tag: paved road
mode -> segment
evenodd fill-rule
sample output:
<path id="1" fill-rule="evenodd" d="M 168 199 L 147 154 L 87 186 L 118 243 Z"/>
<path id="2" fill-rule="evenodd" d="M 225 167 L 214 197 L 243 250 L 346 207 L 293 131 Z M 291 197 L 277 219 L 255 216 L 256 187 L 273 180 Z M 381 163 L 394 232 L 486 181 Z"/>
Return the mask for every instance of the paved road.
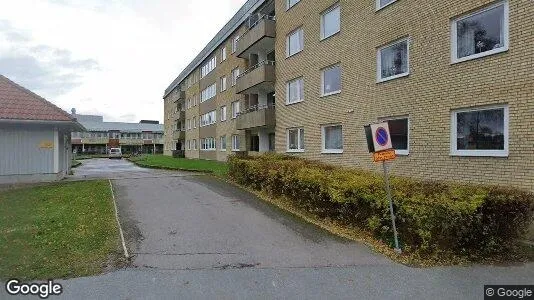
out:
<path id="1" fill-rule="evenodd" d="M 124 161 L 94 160 L 79 168 L 76 174 L 89 174 L 93 177 L 114 177 L 113 183 L 129 249 L 134 255 L 131 267 L 100 276 L 62 281 L 66 292 L 59 298 L 145 299 L 173 299 L 177 298 L 226 299 L 275 298 L 328 299 L 483 299 L 483 285 L 500 283 L 517 284 L 534 284 L 534 264 L 506 267 L 485 266 L 415 269 L 394 263 L 360 244 L 335 237 L 262 202 L 251 195 L 227 184 L 207 176 L 139 169 Z"/>

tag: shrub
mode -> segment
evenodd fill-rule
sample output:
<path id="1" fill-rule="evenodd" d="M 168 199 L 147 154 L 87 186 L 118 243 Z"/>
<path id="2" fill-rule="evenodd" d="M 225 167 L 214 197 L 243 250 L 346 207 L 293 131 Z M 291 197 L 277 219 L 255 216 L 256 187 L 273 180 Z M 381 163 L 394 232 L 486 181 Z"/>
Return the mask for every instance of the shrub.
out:
<path id="1" fill-rule="evenodd" d="M 430 254 L 444 251 L 462 255 L 490 255 L 507 252 L 527 230 L 534 212 L 534 193 L 512 188 L 427 181 L 392 176 L 391 181 L 399 235 L 403 245 L 412 251 L 422 254 Z M 229 162 L 229 176 L 238 183 L 256 190 L 262 190 L 275 197 L 282 196 L 286 197 L 302 208 L 323 218 L 332 218 L 368 231 L 385 240 L 391 240 L 392 234 L 390 213 L 382 175 L 366 171 L 332 166 L 288 156 L 270 154 L 257 157 L 230 157 Z"/>

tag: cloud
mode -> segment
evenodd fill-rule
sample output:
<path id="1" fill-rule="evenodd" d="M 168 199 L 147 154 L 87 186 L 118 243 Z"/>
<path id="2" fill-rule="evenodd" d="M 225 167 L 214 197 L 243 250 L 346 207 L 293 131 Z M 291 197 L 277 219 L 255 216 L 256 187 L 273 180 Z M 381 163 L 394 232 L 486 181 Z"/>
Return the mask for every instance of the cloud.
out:
<path id="1" fill-rule="evenodd" d="M 57 48 L 42 44 L 36 44 L 29 34 L 12 26 L 11 23 L 5 20 L 0 20 L 0 37 L 3 37 L 8 42 L 0 47 L 0 72 L 18 83 L 31 90 L 46 97 L 54 98 L 65 94 L 82 85 L 83 81 L 83 74 L 87 72 L 99 70 L 99 63 L 94 59 L 77 59 L 73 58 L 72 52 L 66 49 Z"/>

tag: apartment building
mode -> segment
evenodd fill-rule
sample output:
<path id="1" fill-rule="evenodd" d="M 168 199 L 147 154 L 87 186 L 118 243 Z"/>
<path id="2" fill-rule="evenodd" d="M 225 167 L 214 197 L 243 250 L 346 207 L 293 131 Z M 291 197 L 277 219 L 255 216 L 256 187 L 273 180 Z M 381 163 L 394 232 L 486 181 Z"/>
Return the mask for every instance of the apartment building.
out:
<path id="1" fill-rule="evenodd" d="M 200 79 L 198 89 L 200 93 L 212 83 L 219 84 L 217 76 L 231 76 L 233 68 L 240 68 L 235 87 L 229 86 L 225 91 L 215 90 L 214 101 L 191 111 L 187 118 L 201 117 L 207 112 L 227 106 L 226 111 L 232 119 L 224 121 L 211 119 L 212 128 L 185 134 L 184 141 L 193 137 L 204 146 L 186 152 L 186 156 L 225 160 L 218 138 L 231 136 L 224 148 L 225 155 L 235 150 L 253 154 L 268 151 L 275 151 L 341 165 L 377 170 L 367 150 L 363 125 L 388 120 L 398 158 L 391 165 L 393 173 L 420 178 L 511 185 L 534 190 L 534 135 L 531 130 L 534 120 L 534 5 L 528 0 L 489 1 L 485 0 L 424 2 L 409 0 L 372 0 L 360 1 L 338 0 L 277 0 L 273 2 L 263 1 L 248 1 L 234 17 L 165 92 L 165 100 L 193 72 L 200 72 L 213 56 L 218 57 L 222 47 L 236 47 L 235 52 L 226 55 L 229 66 L 219 59 L 213 67 L 217 75 Z M 214 135 L 216 140 L 209 139 L 209 150 L 217 154 L 203 154 L 205 139 Z M 240 144 L 237 150 L 229 144 L 235 135 Z M 230 101 L 240 103 L 235 112 Z"/>
<path id="2" fill-rule="evenodd" d="M 75 109 L 72 109 L 71 117 L 84 126 L 87 131 L 79 132 L 71 132 L 71 139 L 72 149 L 75 153 L 82 154 L 107 154 L 110 148 L 121 148 L 122 152 L 126 154 L 135 153 L 142 153 L 159 154 L 163 153 L 163 134 L 163 125 L 156 121 L 144 120 L 137 123 L 115 122 L 104 122 L 103 116 L 77 114 Z"/>

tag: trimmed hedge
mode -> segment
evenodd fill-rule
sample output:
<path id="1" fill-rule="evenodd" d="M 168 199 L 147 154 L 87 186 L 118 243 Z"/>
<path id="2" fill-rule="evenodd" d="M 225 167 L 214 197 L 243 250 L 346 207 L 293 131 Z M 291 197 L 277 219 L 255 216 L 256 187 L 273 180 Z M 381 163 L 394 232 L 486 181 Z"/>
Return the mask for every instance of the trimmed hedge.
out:
<path id="1" fill-rule="evenodd" d="M 460 255 L 489 255 L 506 252 L 526 233 L 534 212 L 534 193 L 507 187 L 473 185 L 417 180 L 399 177 L 391 177 L 394 204 L 401 243 L 405 251 L 426 254 L 448 252 Z M 269 154 L 252 158 L 229 157 L 229 176 L 238 183 L 256 190 L 262 190 L 275 197 L 284 196 L 293 201 L 300 207 L 322 218 L 335 219 L 371 232 L 379 238 L 391 242 L 392 238 L 391 221 L 382 175 L 367 171 L 337 167 L 292 157 L 273 154 Z"/>

